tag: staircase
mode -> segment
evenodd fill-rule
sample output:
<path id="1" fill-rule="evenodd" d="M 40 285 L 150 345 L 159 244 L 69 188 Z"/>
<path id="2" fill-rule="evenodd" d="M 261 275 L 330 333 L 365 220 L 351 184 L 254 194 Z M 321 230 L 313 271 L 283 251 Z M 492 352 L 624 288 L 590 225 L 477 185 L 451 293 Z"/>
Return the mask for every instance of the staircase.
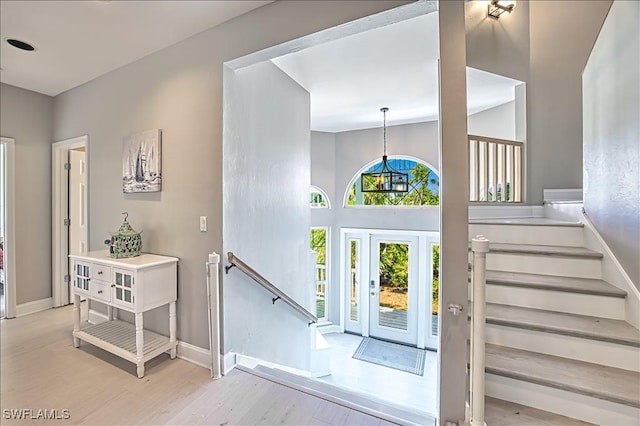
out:
<path id="1" fill-rule="evenodd" d="M 601 279 L 602 254 L 583 248 L 583 227 L 580 223 L 534 218 L 528 219 L 470 221 L 469 238 L 480 234 L 491 240 L 491 252 L 487 255 L 486 360 L 486 395 L 593 423 L 605 425 L 640 425 L 640 331 L 624 321 L 626 292 Z"/>

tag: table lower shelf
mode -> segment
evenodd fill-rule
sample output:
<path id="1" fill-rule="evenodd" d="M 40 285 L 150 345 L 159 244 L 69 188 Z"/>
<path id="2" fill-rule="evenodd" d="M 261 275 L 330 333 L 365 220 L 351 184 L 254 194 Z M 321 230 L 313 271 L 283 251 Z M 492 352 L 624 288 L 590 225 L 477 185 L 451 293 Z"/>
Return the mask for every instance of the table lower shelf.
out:
<path id="1" fill-rule="evenodd" d="M 79 331 L 73 332 L 73 336 L 86 342 L 94 345 L 134 363 L 138 363 L 136 344 L 136 332 L 133 324 L 117 320 L 112 320 L 93 325 L 86 326 Z M 177 342 L 170 342 L 169 337 L 158 334 L 148 330 L 143 330 L 143 358 L 141 362 L 147 361 L 177 346 Z"/>

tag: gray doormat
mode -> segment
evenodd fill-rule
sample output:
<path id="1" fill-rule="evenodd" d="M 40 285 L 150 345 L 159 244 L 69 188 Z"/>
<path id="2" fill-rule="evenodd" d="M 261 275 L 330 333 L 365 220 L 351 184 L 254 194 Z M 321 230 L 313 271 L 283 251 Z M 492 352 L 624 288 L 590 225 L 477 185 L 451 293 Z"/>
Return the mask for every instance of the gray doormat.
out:
<path id="1" fill-rule="evenodd" d="M 424 374 L 425 354 L 425 350 L 365 337 L 355 352 L 352 358 L 422 376 Z"/>

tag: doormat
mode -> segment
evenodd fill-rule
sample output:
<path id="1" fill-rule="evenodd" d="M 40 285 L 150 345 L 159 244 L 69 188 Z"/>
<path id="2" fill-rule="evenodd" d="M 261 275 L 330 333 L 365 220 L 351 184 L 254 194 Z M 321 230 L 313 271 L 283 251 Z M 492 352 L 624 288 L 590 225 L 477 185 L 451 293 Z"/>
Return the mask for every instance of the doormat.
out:
<path id="1" fill-rule="evenodd" d="M 365 337 L 355 352 L 352 358 L 399 370 L 422 376 L 424 374 L 425 354 L 425 350 Z"/>

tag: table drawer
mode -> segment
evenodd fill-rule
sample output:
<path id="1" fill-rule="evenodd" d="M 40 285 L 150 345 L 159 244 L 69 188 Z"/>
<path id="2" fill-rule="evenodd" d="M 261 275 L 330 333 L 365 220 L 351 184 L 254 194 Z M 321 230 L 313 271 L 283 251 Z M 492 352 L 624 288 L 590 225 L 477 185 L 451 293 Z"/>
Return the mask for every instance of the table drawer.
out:
<path id="1" fill-rule="evenodd" d="M 111 267 L 106 265 L 98 264 L 94 263 L 93 265 L 92 263 L 92 278 L 107 281 L 111 280 Z"/>
<path id="2" fill-rule="evenodd" d="M 89 292 L 91 299 L 101 300 L 107 302 L 111 302 L 111 287 L 109 283 L 96 280 L 92 280 L 90 283 Z"/>

